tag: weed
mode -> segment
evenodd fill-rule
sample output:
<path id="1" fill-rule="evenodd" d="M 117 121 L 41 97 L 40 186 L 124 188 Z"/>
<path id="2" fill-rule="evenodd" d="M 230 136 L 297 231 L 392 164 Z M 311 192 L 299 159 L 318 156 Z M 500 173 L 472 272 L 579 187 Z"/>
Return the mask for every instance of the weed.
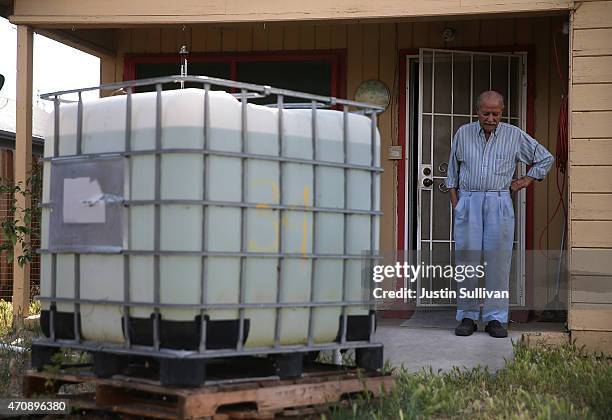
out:
<path id="1" fill-rule="evenodd" d="M 330 414 L 330 419 L 405 419 L 428 418 L 464 418 L 487 419 L 491 418 L 542 419 L 564 418 L 569 419 L 612 419 L 612 365 L 609 360 L 586 352 L 574 346 L 538 348 L 529 348 L 519 344 L 514 344 L 515 357 L 494 374 L 482 367 L 467 369 L 455 368 L 447 372 L 434 372 L 430 369 L 411 374 L 402 368 L 395 370 L 396 386 L 375 403 L 367 398 L 358 399 L 349 409 L 337 409 Z"/>

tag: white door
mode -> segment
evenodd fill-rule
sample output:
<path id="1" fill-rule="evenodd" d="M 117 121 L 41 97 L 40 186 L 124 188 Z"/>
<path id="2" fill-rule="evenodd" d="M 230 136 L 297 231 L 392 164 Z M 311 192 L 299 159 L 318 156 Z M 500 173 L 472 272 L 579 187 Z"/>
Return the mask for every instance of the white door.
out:
<path id="1" fill-rule="evenodd" d="M 505 106 L 502 121 L 525 128 L 526 76 L 526 55 L 519 53 L 489 53 L 431 49 L 419 49 L 419 56 L 407 60 L 407 75 L 418 80 L 407 80 L 408 89 L 418 89 L 418 95 L 412 95 L 412 108 L 415 112 L 412 118 L 407 117 L 407 129 L 415 133 L 412 146 L 416 153 L 408 154 L 411 161 L 406 163 L 406 167 L 415 169 L 407 172 L 409 190 L 407 208 L 413 208 L 406 220 L 406 245 L 411 243 L 422 263 L 446 265 L 450 263 L 454 248 L 453 233 L 453 212 L 448 192 L 444 184 L 452 139 L 457 129 L 462 125 L 477 120 L 475 101 L 482 91 L 493 89 L 505 96 Z M 524 252 L 515 252 L 510 279 L 510 305 L 523 306 L 525 297 Z M 523 251 L 525 240 L 525 189 L 514 195 L 516 222 L 515 251 Z M 420 290 L 441 290 L 445 288 L 456 290 L 456 281 L 432 275 L 418 278 L 416 284 L 406 286 Z M 448 298 L 430 299 L 417 297 L 416 306 L 455 306 L 455 299 Z M 525 174 L 525 165 L 519 164 L 515 177 Z"/>

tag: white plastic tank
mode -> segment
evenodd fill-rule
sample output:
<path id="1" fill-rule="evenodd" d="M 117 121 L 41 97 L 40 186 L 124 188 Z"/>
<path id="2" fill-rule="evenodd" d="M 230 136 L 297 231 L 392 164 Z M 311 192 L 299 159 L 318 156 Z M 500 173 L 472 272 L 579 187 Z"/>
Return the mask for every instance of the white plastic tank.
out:
<path id="1" fill-rule="evenodd" d="M 126 95 L 83 102 L 81 154 L 90 158 L 77 157 L 77 103 L 61 104 L 57 155 L 65 160 L 44 162 L 42 225 L 42 259 L 41 296 L 52 297 L 53 273 L 55 269 L 55 297 L 74 298 L 76 289 L 85 302 L 80 305 L 81 338 L 88 340 L 115 343 L 124 343 L 123 305 L 102 303 L 108 301 L 154 302 L 156 257 L 159 265 L 159 301 L 163 304 L 200 304 L 203 295 L 207 303 L 240 303 L 240 266 L 243 259 L 244 303 L 274 303 L 277 298 L 277 285 L 281 284 L 280 302 L 337 301 L 342 301 L 343 265 L 346 272 L 347 300 L 361 300 L 363 259 L 311 258 L 311 254 L 360 254 L 378 247 L 379 217 L 368 214 L 348 214 L 345 241 L 343 212 L 300 210 L 300 206 L 371 211 L 371 181 L 374 193 L 374 210 L 380 209 L 380 175 L 372 170 L 313 164 L 311 109 L 283 109 L 282 157 L 304 160 L 298 162 L 245 158 L 231 154 L 243 153 L 279 157 L 279 109 L 247 104 L 246 143 L 242 146 L 242 103 L 227 92 L 209 91 L 209 125 L 206 148 L 212 153 L 204 153 L 204 90 L 198 89 L 162 91 L 161 153 L 156 156 L 156 92 L 132 94 L 131 129 L 126 141 Z M 316 161 L 344 163 L 343 112 L 317 109 Z M 372 166 L 371 118 L 351 113 L 348 117 L 347 164 Z M 197 338 L 200 309 L 160 307 L 162 344 L 181 336 Z M 245 347 L 273 346 L 277 311 L 272 308 L 248 308 L 243 312 L 248 324 Z M 309 308 L 295 306 L 280 309 L 280 344 L 307 344 Z M 218 336 L 237 329 L 238 308 L 206 309 L 209 327 L 207 340 L 212 348 L 232 347 L 236 343 Z M 313 308 L 312 329 L 314 343 L 335 342 L 341 328 L 341 306 Z M 151 338 L 153 306 L 129 306 L 131 340 L 147 345 Z M 68 322 L 76 308 L 73 302 L 56 302 L 55 322 Z M 158 252 L 155 256 L 156 159 L 160 168 Z M 45 158 L 54 156 L 54 118 L 50 118 L 45 141 Z M 109 173 L 122 182 L 120 191 L 104 191 L 105 178 Z M 348 308 L 348 316 L 367 316 L 367 309 L 357 306 Z M 117 157 L 106 156 L 106 160 L 91 158 L 91 154 L 117 152 Z M 105 243 L 111 236 L 120 236 L 119 246 Z M 295 209 L 269 208 L 274 205 L 295 206 Z M 379 151 L 379 135 L 376 131 L 374 150 Z M 247 256 L 232 255 L 240 252 L 243 241 Z M 378 151 L 373 166 L 381 166 Z M 43 312 L 50 310 L 49 301 L 43 303 Z M 88 168 L 84 173 L 78 166 L 80 161 Z M 173 348 L 190 348 L 178 342 Z M 113 211 L 122 216 L 113 222 Z M 347 192 L 344 203 L 345 172 Z M 129 283 L 128 296 L 123 284 Z"/>

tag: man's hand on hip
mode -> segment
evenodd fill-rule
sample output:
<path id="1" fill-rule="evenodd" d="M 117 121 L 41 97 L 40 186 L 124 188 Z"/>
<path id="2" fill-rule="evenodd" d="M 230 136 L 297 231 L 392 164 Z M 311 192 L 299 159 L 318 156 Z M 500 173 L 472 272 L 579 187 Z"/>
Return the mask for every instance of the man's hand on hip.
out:
<path id="1" fill-rule="evenodd" d="M 455 208 L 458 202 L 457 192 L 456 188 L 449 188 L 450 199 L 452 206 L 453 210 Z"/>
<path id="2" fill-rule="evenodd" d="M 520 178 L 513 181 L 512 180 L 511 187 L 510 187 L 512 192 L 516 192 L 524 188 L 526 188 L 530 186 L 534 179 L 534 178 L 528 176 L 524 176 Z"/>

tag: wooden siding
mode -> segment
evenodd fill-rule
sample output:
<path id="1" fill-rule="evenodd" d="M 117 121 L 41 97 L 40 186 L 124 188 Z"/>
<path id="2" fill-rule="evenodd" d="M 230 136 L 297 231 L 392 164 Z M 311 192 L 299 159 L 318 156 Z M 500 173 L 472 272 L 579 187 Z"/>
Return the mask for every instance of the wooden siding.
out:
<path id="1" fill-rule="evenodd" d="M 577 330 L 571 330 L 571 342 L 575 344 L 578 348 L 583 347 L 583 346 L 597 353 L 602 352 L 610 353 L 610 349 L 612 348 L 612 332 L 608 331 L 599 331 Z"/>
<path id="2" fill-rule="evenodd" d="M 583 220 L 612 220 L 612 194 L 605 194 L 579 193 L 573 192 L 573 199 L 571 202 L 570 212 L 572 215 L 572 221 Z M 576 152 L 572 149 L 570 149 L 570 154 L 577 154 L 580 152 Z"/>
<path id="3" fill-rule="evenodd" d="M 100 1 L 46 0 L 42 2 L 38 0 L 14 0 L 14 15 L 10 18 L 14 23 L 42 25 L 113 25 L 117 27 L 128 24 L 168 24 L 175 23 L 186 24 L 222 22 L 303 21 L 340 19 L 393 18 L 401 18 L 425 16 L 432 17 L 494 13 L 531 12 L 547 12 L 555 10 L 568 10 L 573 7 L 573 0 L 498 0 L 494 2 L 487 0 L 424 0 L 420 1 L 386 0 L 382 2 L 374 2 L 367 0 L 338 0 L 331 2 L 327 0 L 264 0 L 255 2 L 242 0 L 177 0 L 170 2 L 159 0 L 110 0 Z"/>
<path id="4" fill-rule="evenodd" d="M 380 116 L 379 125 L 382 138 L 382 152 L 384 172 L 382 179 L 382 208 L 384 212 L 381 236 L 381 250 L 388 251 L 395 249 L 397 242 L 397 162 L 386 159 L 387 145 L 398 144 L 398 116 L 399 74 L 398 63 L 399 51 L 421 47 L 498 50 L 514 45 L 533 46 L 534 79 L 529 82 L 534 85 L 535 125 L 535 137 L 554 154 L 556 147 L 557 122 L 561 95 L 561 85 L 555 69 L 551 31 L 556 33 L 562 69 L 567 67 L 568 48 L 567 38 L 559 33 L 565 17 L 561 16 L 497 19 L 493 20 L 456 20 L 425 22 L 397 22 L 366 24 L 298 24 L 262 23 L 225 26 L 195 25 L 185 32 L 180 26 L 157 28 L 117 30 L 118 56 L 102 65 L 102 81 L 107 82 L 122 79 L 124 54 L 161 53 L 177 52 L 182 42 L 194 53 L 296 51 L 342 49 L 346 51 L 347 75 L 347 96 L 351 99 L 362 80 L 381 79 L 393 93 L 392 102 L 387 111 Z M 534 248 L 540 247 L 539 239 L 543 231 L 541 245 L 542 249 L 559 249 L 563 222 L 562 211 L 546 226 L 559 201 L 554 167 L 545 181 L 534 185 Z M 534 273 L 536 284 L 545 284 L 555 272 L 544 267 Z M 456 29 L 456 39 L 451 42 L 444 42 L 439 34 L 447 25 Z"/>
<path id="5" fill-rule="evenodd" d="M 574 13 L 572 25 L 572 62 L 570 104 L 571 119 L 570 130 L 570 208 L 571 302 L 569 324 L 573 337 L 580 337 L 585 344 L 603 351 L 612 352 L 612 270 L 610 261 L 612 257 L 612 170 L 612 48 L 609 43 L 612 36 L 612 1 L 589 1 L 581 4 Z"/>

